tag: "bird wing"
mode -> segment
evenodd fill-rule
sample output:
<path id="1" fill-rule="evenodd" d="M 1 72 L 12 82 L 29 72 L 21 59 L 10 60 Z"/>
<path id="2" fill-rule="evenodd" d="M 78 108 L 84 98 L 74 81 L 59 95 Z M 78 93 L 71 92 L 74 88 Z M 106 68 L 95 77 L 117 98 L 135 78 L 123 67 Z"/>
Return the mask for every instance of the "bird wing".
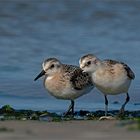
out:
<path id="1" fill-rule="evenodd" d="M 74 88 L 75 89 L 77 90 L 81 90 L 85 88 L 86 87 L 92 87 L 93 85 L 91 77 L 86 73 L 82 71 L 82 69 L 77 66 L 69 65 L 64 65 L 65 69 L 65 71 L 69 74 L 70 80 L 71 83 Z"/>
<path id="2" fill-rule="evenodd" d="M 122 62 L 114 60 L 107 59 L 103 61 L 108 63 L 106 64 L 113 65 L 114 65 L 118 63 L 123 65 L 123 66 L 127 73 L 127 76 L 131 79 L 135 79 L 135 75 L 133 71 L 132 71 L 128 65 Z"/>

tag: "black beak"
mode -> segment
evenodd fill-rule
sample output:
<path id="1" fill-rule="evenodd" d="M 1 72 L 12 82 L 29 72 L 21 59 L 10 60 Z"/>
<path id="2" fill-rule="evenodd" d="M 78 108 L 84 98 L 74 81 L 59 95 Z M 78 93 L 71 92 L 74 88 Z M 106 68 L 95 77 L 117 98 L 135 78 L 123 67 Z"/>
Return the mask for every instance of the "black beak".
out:
<path id="1" fill-rule="evenodd" d="M 34 80 L 35 81 L 44 75 L 45 75 L 45 71 L 43 69 L 41 72 Z"/>

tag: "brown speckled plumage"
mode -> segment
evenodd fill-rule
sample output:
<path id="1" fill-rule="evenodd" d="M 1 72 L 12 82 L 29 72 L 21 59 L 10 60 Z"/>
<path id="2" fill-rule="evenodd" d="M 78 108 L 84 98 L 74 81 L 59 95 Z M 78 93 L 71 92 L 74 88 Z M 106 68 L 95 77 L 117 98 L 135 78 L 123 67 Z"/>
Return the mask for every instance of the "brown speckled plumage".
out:
<path id="1" fill-rule="evenodd" d="M 124 65 L 123 66 L 127 73 L 127 75 L 130 79 L 134 79 L 135 77 L 135 75 L 128 65 L 122 62 L 114 60 L 107 59 L 103 61 L 108 65 L 111 66 L 118 64 Z M 112 72 L 113 72 L 113 71 L 112 70 Z"/>
<path id="2" fill-rule="evenodd" d="M 74 89 L 75 88 L 77 90 L 81 90 L 85 88 L 85 87 L 92 86 L 93 86 L 91 78 L 87 73 L 83 72 L 80 68 L 76 66 L 63 64 L 63 71 L 65 71 L 65 74 L 71 79 L 69 79 Z"/>

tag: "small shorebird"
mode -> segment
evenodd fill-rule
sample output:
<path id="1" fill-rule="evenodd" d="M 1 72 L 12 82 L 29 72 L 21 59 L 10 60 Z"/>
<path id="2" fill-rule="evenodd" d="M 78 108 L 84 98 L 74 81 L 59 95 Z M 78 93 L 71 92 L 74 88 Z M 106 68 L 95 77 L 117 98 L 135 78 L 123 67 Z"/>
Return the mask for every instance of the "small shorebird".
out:
<path id="1" fill-rule="evenodd" d="M 107 116 L 108 106 L 108 102 L 107 95 L 115 95 L 119 94 L 126 93 L 126 100 L 124 104 L 122 106 L 120 110 L 120 114 L 122 114 L 124 113 L 125 105 L 129 102 L 130 98 L 128 92 L 131 82 L 135 77 L 134 73 L 133 72 L 125 63 L 114 60 L 101 60 L 92 54 L 88 54 L 84 56 L 79 60 L 80 66 L 80 68 L 84 70 L 82 71 L 89 73 L 89 74 L 92 78 L 92 80 L 96 87 L 104 94 L 105 100 L 105 116 Z"/>
<path id="2" fill-rule="evenodd" d="M 70 105 L 68 110 L 65 114 L 65 116 L 69 114 L 70 113 L 74 114 L 74 100 L 79 97 L 89 92 L 94 88 L 91 77 L 86 73 L 81 70 L 80 67 L 71 65 L 63 64 L 57 59 L 55 58 L 49 58 L 44 61 L 42 65 L 43 69 L 41 73 L 33 80 L 37 81 L 36 80 L 44 75 L 45 75 L 44 81 L 44 85 L 50 94 L 58 99 L 71 100 L 71 105 Z"/>

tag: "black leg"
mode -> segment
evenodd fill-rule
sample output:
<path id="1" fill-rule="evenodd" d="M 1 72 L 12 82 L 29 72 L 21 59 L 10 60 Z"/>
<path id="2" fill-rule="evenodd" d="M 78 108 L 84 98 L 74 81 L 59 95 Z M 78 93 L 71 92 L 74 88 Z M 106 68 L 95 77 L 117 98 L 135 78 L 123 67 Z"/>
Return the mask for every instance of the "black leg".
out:
<path id="1" fill-rule="evenodd" d="M 71 103 L 68 109 L 65 113 L 64 116 L 66 116 L 71 112 L 73 116 L 74 114 L 74 102 L 75 101 L 71 100 Z"/>
<path id="2" fill-rule="evenodd" d="M 130 100 L 129 94 L 127 92 L 126 96 L 127 95 L 125 102 L 122 106 L 120 110 L 120 113 L 118 114 L 124 114 L 124 110 L 126 105 Z"/>
<path id="3" fill-rule="evenodd" d="M 107 116 L 108 106 L 108 102 L 107 95 L 104 95 L 105 99 L 105 116 Z"/>
<path id="4" fill-rule="evenodd" d="M 71 100 L 72 108 L 72 112 L 71 110 L 73 116 L 74 114 L 74 102 L 75 101 Z"/>

